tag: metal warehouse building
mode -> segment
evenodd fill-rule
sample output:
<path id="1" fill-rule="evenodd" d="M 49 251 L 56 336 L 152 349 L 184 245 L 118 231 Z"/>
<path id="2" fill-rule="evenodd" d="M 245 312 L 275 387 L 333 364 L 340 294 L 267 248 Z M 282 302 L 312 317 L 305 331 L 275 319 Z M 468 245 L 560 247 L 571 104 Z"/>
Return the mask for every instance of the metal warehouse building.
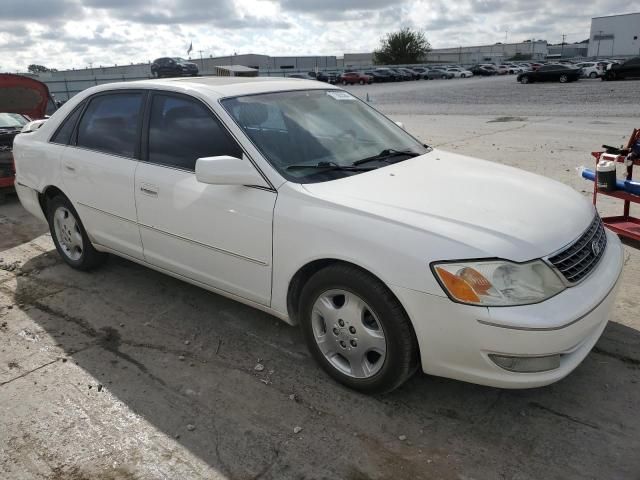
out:
<path id="1" fill-rule="evenodd" d="M 490 62 L 499 63 L 511 60 L 523 59 L 544 60 L 548 54 L 548 48 L 547 41 L 541 40 L 535 40 L 516 43 L 498 43 L 491 45 L 487 45 L 433 49 L 428 54 L 426 59 L 430 62 L 441 62 L 463 64 L 469 64 Z"/>
<path id="2" fill-rule="evenodd" d="M 635 56 L 640 55 L 640 13 L 632 13 L 628 14 L 616 15 L 592 18 L 589 48 L 588 54 L 590 57 L 613 56 Z"/>

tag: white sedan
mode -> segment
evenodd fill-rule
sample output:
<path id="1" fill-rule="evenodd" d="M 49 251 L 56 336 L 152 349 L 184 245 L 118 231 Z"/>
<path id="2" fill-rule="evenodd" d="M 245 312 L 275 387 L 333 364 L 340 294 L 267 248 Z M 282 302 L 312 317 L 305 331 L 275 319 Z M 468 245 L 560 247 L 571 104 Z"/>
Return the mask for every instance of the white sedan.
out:
<path id="1" fill-rule="evenodd" d="M 385 392 L 396 388 L 417 371 L 506 389 L 547 385 L 566 376 L 585 358 L 607 325 L 624 259 L 619 239 L 605 229 L 593 206 L 581 194 L 558 182 L 516 169 L 428 147 L 361 100 L 342 90 L 319 82 L 268 78 L 187 78 L 100 85 L 75 96 L 43 124 L 29 125 L 15 139 L 16 188 L 24 208 L 49 223 L 56 249 L 67 264 L 82 271 L 98 267 L 112 253 L 260 309 L 293 325 L 300 324 L 312 356 L 336 380 L 361 392 Z"/>
<path id="2" fill-rule="evenodd" d="M 470 71 L 465 69 L 459 68 L 447 68 L 446 71 L 453 74 L 455 79 L 456 78 L 466 78 L 473 77 L 473 73 Z"/>

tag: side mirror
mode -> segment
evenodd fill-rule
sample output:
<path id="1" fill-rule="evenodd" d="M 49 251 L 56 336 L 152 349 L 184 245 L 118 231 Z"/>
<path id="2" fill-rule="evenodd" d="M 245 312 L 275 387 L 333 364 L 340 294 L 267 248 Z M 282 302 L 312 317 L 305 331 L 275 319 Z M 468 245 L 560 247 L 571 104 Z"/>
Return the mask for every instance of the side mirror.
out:
<path id="1" fill-rule="evenodd" d="M 404 122 L 397 121 L 393 122 L 398 126 L 404 130 L 405 128 L 404 124 L 402 123 Z"/>
<path id="2" fill-rule="evenodd" d="M 220 156 L 200 158 L 196 161 L 195 172 L 197 181 L 201 183 L 217 185 L 243 185 L 269 187 L 267 183 L 248 159 L 240 159 L 226 155 Z"/>

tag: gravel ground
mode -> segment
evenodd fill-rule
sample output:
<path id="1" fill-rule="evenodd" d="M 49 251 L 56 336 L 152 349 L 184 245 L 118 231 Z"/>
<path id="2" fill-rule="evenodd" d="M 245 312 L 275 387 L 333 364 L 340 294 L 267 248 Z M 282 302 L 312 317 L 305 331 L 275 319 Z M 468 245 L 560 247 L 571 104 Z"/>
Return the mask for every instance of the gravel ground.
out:
<path id="1" fill-rule="evenodd" d="M 299 331 L 260 312 L 116 257 L 94 273 L 75 272 L 60 261 L 42 224 L 26 216 L 14 199 L 0 209 L 0 478 L 61 480 L 128 479 L 488 479 L 640 479 L 640 244 L 627 243 L 623 284 L 611 321 L 594 350 L 573 374 L 552 386 L 532 390 L 504 391 L 418 374 L 393 394 L 374 397 L 360 396 L 333 383 L 316 366 L 307 353 Z M 420 82 L 350 88 L 405 125 L 409 131 L 434 146 L 513 165 L 563 181 L 587 195 L 590 185 L 575 174 L 575 167 L 592 161 L 587 153 L 603 143 L 619 144 L 640 121 L 624 99 L 640 83 L 583 81 L 569 85 L 518 85 L 510 78 Z M 557 92 L 516 101 L 510 89 L 529 92 Z M 622 206 L 612 200 L 599 203 L 602 214 L 617 213 Z M 560 109 L 553 97 L 583 91 Z M 594 94 L 605 88 L 621 89 L 607 100 Z M 606 102 L 609 115 L 599 113 Z"/>

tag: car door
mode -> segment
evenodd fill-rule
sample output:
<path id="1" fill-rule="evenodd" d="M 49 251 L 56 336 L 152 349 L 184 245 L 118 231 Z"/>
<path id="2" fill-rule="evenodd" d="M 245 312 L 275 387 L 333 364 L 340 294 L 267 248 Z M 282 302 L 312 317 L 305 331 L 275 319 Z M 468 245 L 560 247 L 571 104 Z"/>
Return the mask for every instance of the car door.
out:
<path id="1" fill-rule="evenodd" d="M 631 78 L 640 77 L 640 57 L 629 60 L 623 64 L 620 71 L 624 76 L 624 78 Z"/>
<path id="2" fill-rule="evenodd" d="M 135 192 L 140 230 L 146 261 L 160 268 L 264 305 L 270 303 L 272 255 L 272 222 L 277 192 L 271 188 L 230 185 L 214 185 L 199 183 L 194 172 L 196 160 L 205 157 L 228 155 L 249 161 L 239 145 L 207 105 L 194 97 L 164 92 L 154 92 L 150 99 L 144 131 L 143 158 L 138 167 L 135 178 Z"/>
<path id="3" fill-rule="evenodd" d="M 81 115 L 68 146 L 62 151 L 62 180 L 64 192 L 73 203 L 88 234 L 92 241 L 130 257 L 142 259 L 142 248 L 136 216 L 136 209 L 133 191 L 135 171 L 139 152 L 139 141 L 142 122 L 142 108 L 146 94 L 141 91 L 119 90 L 98 94 L 87 100 L 85 108 L 74 111 L 72 115 Z M 64 122 L 63 127 L 70 123 Z"/>

